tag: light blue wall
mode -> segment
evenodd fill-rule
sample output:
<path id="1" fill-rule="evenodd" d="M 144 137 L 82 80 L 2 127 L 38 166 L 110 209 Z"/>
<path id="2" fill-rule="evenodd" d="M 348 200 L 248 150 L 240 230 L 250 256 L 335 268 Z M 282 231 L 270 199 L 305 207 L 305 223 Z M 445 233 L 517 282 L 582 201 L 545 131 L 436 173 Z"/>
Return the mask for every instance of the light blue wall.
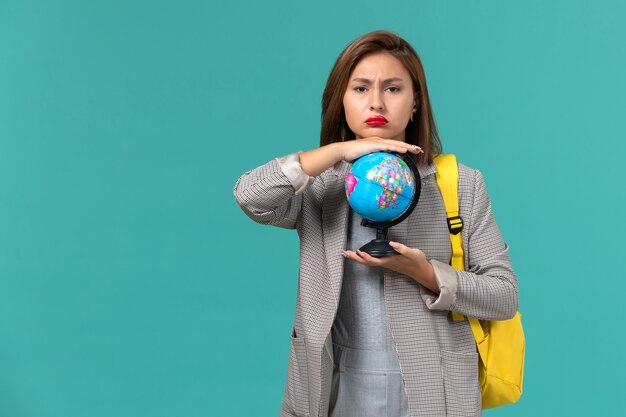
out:
<path id="1" fill-rule="evenodd" d="M 484 173 L 497 220 L 507 243 L 520 281 L 520 299 L 528 345 L 524 396 L 520 403 L 484 413 L 488 416 L 618 416 L 626 410 L 624 347 L 624 179 L 626 68 L 626 7 L 621 1 L 401 1 L 397 2 L 191 1 L 0 1 L 0 417 L 277 416 L 285 380 L 297 286 L 298 242 L 295 232 L 262 227 L 245 218 L 232 197 L 234 182 L 245 171 L 283 154 L 317 147 L 321 95 L 328 73 L 340 51 L 355 37 L 375 29 L 393 29 L 415 46 L 424 63 L 430 95 L 445 151 Z"/>

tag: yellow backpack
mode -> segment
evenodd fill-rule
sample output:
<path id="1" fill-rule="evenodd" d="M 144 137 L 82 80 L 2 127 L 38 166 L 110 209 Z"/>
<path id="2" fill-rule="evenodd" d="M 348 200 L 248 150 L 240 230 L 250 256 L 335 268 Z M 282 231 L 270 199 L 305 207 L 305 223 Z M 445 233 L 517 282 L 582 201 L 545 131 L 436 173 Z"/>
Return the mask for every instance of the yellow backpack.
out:
<path id="1" fill-rule="evenodd" d="M 524 363 L 525 340 L 521 322 L 521 315 L 518 311 L 511 320 L 495 321 L 480 320 L 471 317 L 467 317 L 476 342 L 479 358 L 479 380 L 481 388 L 483 409 L 491 408 L 516 402 L 522 394 Z M 459 212 L 458 195 L 458 167 L 455 156 L 451 154 L 443 154 L 435 156 L 434 160 L 436 167 L 436 180 L 442 195 L 448 219 L 452 249 L 451 266 L 457 270 L 464 270 L 464 262 L 461 232 L 463 225 Z M 454 320 L 463 320 L 464 316 L 457 312 L 451 312 Z"/>

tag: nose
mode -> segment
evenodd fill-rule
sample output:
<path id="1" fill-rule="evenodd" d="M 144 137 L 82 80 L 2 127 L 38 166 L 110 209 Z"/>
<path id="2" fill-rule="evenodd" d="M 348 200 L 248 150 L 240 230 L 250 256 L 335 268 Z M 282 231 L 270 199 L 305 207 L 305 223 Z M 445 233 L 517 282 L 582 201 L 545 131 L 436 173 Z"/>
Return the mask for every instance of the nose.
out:
<path id="1" fill-rule="evenodd" d="M 384 106 L 383 104 L 381 95 L 377 88 L 373 88 L 370 97 L 370 109 L 373 110 L 379 110 L 383 108 Z"/>

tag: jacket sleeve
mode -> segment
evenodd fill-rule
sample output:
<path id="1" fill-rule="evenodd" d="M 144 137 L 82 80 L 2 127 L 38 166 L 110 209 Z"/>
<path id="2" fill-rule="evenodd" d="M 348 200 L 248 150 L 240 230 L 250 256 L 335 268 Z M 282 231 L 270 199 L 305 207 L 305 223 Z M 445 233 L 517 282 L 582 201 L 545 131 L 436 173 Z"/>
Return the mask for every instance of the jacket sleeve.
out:
<path id="1" fill-rule="evenodd" d="M 429 309 L 457 311 L 467 316 L 488 320 L 505 320 L 513 317 L 518 309 L 518 283 L 508 254 L 509 248 L 502 238 L 494 217 L 490 200 L 487 193 L 483 176 L 479 171 L 475 169 L 474 193 L 469 225 L 469 231 L 464 229 L 462 233 L 469 233 L 464 254 L 467 260 L 467 271 L 457 271 L 447 264 L 436 260 L 431 260 L 441 292 L 437 295 L 423 288 L 422 297 Z"/>
<path id="2" fill-rule="evenodd" d="M 312 183 L 316 178 L 308 175 L 303 171 L 299 160 L 300 151 L 282 157 L 276 158 L 261 166 L 246 172 L 237 180 L 233 191 L 236 201 L 249 218 L 260 224 L 272 225 L 291 229 L 295 228 L 301 209 L 303 193 Z"/>

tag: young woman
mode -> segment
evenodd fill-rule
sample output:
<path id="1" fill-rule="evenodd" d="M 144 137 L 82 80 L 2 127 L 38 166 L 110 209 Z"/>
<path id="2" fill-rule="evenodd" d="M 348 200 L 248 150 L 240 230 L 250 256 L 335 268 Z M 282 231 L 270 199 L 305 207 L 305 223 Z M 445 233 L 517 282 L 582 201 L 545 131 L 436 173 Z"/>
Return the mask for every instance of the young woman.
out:
<path id="1" fill-rule="evenodd" d="M 445 210 L 435 178 L 433 159 L 441 150 L 428 95 L 423 67 L 417 53 L 405 40 L 388 31 L 375 31 L 357 38 L 340 54 L 330 74 L 322 99 L 322 123 L 320 147 L 306 152 L 292 152 L 241 175 L 234 189 L 236 200 L 247 215 L 258 223 L 296 229 L 300 238 L 300 266 L 298 291 L 286 385 L 280 416 L 391 417 L 481 416 L 481 400 L 475 343 L 468 322 L 451 320 L 451 310 L 482 319 L 497 320 L 512 318 L 517 310 L 517 279 L 491 209 L 482 173 L 459 163 L 459 205 L 464 224 L 463 237 L 466 271 L 456 271 L 450 267 L 451 248 Z M 349 208 L 343 185 L 352 161 L 374 151 L 410 152 L 418 165 L 421 179 L 421 196 L 415 211 L 405 220 L 388 231 L 398 255 L 377 259 L 355 249 L 374 238 L 376 230 L 360 226 L 361 217 Z"/>

